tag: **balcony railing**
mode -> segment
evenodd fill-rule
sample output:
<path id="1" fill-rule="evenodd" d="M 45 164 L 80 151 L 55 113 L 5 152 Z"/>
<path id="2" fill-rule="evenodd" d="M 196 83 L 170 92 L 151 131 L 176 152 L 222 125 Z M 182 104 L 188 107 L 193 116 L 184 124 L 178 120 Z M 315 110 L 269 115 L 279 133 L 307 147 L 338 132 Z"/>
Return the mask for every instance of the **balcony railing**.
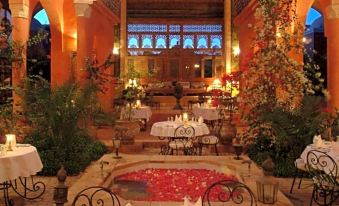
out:
<path id="1" fill-rule="evenodd" d="M 233 16 L 235 17 L 241 13 L 244 8 L 248 5 L 251 0 L 233 0 Z"/>

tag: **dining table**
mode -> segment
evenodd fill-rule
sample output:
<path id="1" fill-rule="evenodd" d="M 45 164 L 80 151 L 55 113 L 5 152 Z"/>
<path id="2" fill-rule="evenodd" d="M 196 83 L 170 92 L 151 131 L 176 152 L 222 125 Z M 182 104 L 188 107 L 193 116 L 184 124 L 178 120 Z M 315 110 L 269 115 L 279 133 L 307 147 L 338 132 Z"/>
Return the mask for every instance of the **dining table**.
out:
<path id="1" fill-rule="evenodd" d="M 147 123 L 150 119 L 152 115 L 151 107 L 142 105 L 143 106 L 137 107 L 132 107 L 131 110 L 131 114 L 130 114 L 132 119 L 137 119 L 142 120 L 142 122 L 143 126 L 142 126 L 141 130 L 145 131 L 147 128 Z M 127 107 L 123 107 L 120 114 L 120 119 L 128 119 L 129 108 Z"/>
<path id="2" fill-rule="evenodd" d="M 179 126 L 185 125 L 189 125 L 193 127 L 195 131 L 195 136 L 201 136 L 209 134 L 209 132 L 210 132 L 208 127 L 205 123 L 193 121 L 188 121 L 187 123 L 171 121 L 160 121 L 162 122 L 157 122 L 153 124 L 151 130 L 150 134 L 153 136 L 156 136 L 160 138 L 161 139 L 163 139 L 167 137 L 174 137 L 175 131 Z"/>
<path id="3" fill-rule="evenodd" d="M 204 106 L 200 106 L 194 105 L 192 109 L 192 113 L 193 113 L 195 117 L 202 117 L 204 120 L 213 121 L 221 119 L 220 112 L 217 107 Z"/>
<path id="4" fill-rule="evenodd" d="M 339 166 L 339 142 L 336 142 L 324 141 L 322 145 L 320 146 L 314 145 L 316 144 L 311 144 L 307 146 L 306 147 L 302 153 L 300 158 L 306 163 L 307 163 L 307 156 L 310 151 L 314 150 L 326 153 L 329 156 L 335 161 L 338 166 Z M 329 168 L 325 168 L 323 169 L 326 170 L 324 171 L 329 170 L 330 167 L 334 166 L 329 163 L 325 166 Z M 320 156 L 322 154 L 320 153 L 315 152 L 315 154 Z M 339 168 L 338 170 L 338 175 L 339 173 Z"/>
<path id="5" fill-rule="evenodd" d="M 20 196 L 27 199 L 35 199 L 39 197 L 44 193 L 45 189 L 44 183 L 40 182 L 34 182 L 33 177 L 35 175 L 42 170 L 43 166 L 42 162 L 36 148 L 28 144 L 17 144 L 15 149 L 14 147 L 12 151 L 1 152 L 0 161 L 0 188 L 3 192 L 4 201 L 6 206 L 13 204 L 9 196 L 9 189 L 11 189 Z M 31 181 L 27 181 L 27 178 L 31 178 Z M 19 186 L 21 186 L 24 188 L 19 189 Z"/>

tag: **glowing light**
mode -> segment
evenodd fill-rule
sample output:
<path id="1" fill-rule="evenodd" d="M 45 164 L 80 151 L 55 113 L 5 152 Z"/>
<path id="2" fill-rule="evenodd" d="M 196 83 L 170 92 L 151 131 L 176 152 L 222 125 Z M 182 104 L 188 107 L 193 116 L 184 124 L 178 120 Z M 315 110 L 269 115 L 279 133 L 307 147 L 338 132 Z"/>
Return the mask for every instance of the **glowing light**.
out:
<path id="1" fill-rule="evenodd" d="M 304 36 L 302 39 L 303 44 L 304 43 L 306 43 L 306 38 Z"/>
<path id="2" fill-rule="evenodd" d="M 194 64 L 194 68 L 197 68 L 195 69 L 200 68 L 200 65 L 198 64 Z"/>
<path id="3" fill-rule="evenodd" d="M 112 52 L 114 55 L 118 55 L 119 53 L 119 48 L 115 47 L 114 47 L 112 51 Z"/>
<path id="4" fill-rule="evenodd" d="M 277 32 L 276 35 L 276 37 L 280 38 L 281 37 L 281 33 L 279 32 Z"/>
<path id="5" fill-rule="evenodd" d="M 239 47 L 235 47 L 234 46 L 233 51 L 234 56 L 238 56 L 240 53 L 240 48 Z"/>

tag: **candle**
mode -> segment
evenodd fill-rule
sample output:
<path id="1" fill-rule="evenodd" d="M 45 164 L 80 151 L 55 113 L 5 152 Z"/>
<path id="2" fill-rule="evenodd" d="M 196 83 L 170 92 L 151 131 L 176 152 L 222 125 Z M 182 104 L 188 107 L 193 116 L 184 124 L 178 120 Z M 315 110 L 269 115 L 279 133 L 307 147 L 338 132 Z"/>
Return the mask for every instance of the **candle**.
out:
<path id="1" fill-rule="evenodd" d="M 183 115 L 183 121 L 185 124 L 188 120 L 188 113 L 184 112 Z"/>
<path id="2" fill-rule="evenodd" d="M 132 83 L 133 81 L 133 86 L 136 87 L 137 86 L 137 82 L 136 79 L 133 79 Z"/>
<path id="3" fill-rule="evenodd" d="M 208 99 L 207 102 L 209 105 L 213 102 L 212 101 L 211 99 Z"/>
<path id="4" fill-rule="evenodd" d="M 6 145 L 9 151 L 11 151 L 16 148 L 16 138 L 15 134 L 8 134 L 4 135 L 6 136 Z"/>
<path id="5" fill-rule="evenodd" d="M 130 78 L 128 82 L 130 83 L 128 83 L 131 87 L 133 84 L 133 80 L 131 79 Z"/>
<path id="6" fill-rule="evenodd" d="M 136 107 L 139 108 L 141 107 L 141 101 L 140 100 L 136 100 Z"/>

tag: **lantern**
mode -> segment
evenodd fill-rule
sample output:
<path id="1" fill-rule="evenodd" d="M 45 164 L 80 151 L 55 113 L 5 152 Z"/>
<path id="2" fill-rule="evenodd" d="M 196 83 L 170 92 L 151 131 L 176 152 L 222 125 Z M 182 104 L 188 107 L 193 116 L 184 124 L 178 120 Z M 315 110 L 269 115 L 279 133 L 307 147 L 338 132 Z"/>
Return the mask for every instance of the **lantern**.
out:
<path id="1" fill-rule="evenodd" d="M 113 137 L 112 140 L 113 145 L 113 149 L 115 150 L 116 155 L 112 158 L 117 159 L 119 159 L 123 157 L 119 156 L 119 150 L 121 143 L 121 139 L 117 137 Z"/>
<path id="2" fill-rule="evenodd" d="M 257 195 L 258 201 L 263 203 L 264 204 L 273 204 L 277 201 L 277 197 L 278 193 L 279 183 L 270 178 L 266 176 L 266 177 L 263 178 L 256 181 L 257 187 Z"/>

